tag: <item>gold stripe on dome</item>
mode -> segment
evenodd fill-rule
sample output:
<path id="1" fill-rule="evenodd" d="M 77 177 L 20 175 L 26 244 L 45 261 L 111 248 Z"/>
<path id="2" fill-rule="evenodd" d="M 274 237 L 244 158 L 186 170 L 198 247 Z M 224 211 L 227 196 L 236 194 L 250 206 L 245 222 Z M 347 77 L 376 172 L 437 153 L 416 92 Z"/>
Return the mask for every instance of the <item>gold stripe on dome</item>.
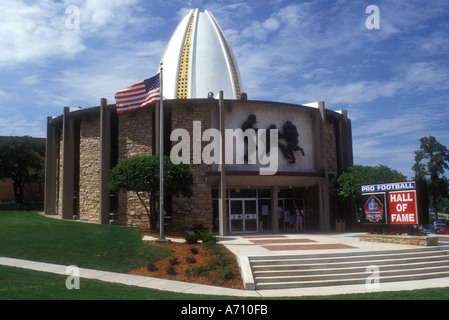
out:
<path id="1" fill-rule="evenodd" d="M 192 33 L 195 16 L 196 15 L 192 14 L 187 31 L 185 37 L 182 50 L 179 67 L 177 82 L 177 99 L 188 99 L 189 74 L 190 56 Z"/>

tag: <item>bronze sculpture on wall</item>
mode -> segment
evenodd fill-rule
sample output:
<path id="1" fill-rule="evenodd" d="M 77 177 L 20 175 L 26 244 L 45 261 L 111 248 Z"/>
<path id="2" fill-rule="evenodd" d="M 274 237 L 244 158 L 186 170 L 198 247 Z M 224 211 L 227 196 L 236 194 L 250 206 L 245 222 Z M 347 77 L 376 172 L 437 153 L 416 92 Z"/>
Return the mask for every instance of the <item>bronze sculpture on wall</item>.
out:
<path id="1" fill-rule="evenodd" d="M 296 159 L 294 153 L 296 151 L 300 151 L 304 157 L 305 154 L 304 151 L 299 145 L 299 134 L 296 126 L 290 121 L 286 121 L 286 122 L 283 126 L 283 132 L 278 131 L 278 138 L 286 140 L 286 146 L 278 141 L 278 146 L 281 150 L 290 163 L 296 163 Z M 258 128 L 253 128 L 253 125 L 257 122 L 255 114 L 250 114 L 247 120 L 243 123 L 242 127 L 243 133 L 248 129 L 254 129 L 256 133 Z M 270 151 L 270 129 L 276 129 L 276 125 L 272 124 L 266 131 L 266 152 L 269 153 Z M 247 162 L 249 154 L 245 153 L 245 162 Z M 247 140 L 245 137 L 245 143 Z M 257 150 L 257 144 L 256 147 Z"/>
<path id="2" fill-rule="evenodd" d="M 278 144 L 284 155 L 289 161 L 289 163 L 295 163 L 296 159 L 294 153 L 296 151 L 301 151 L 302 155 L 305 156 L 304 150 L 298 146 L 299 142 L 299 134 L 295 125 L 293 125 L 290 121 L 286 121 L 283 127 L 283 133 L 279 132 L 279 138 L 287 140 L 287 145 L 279 143 Z"/>

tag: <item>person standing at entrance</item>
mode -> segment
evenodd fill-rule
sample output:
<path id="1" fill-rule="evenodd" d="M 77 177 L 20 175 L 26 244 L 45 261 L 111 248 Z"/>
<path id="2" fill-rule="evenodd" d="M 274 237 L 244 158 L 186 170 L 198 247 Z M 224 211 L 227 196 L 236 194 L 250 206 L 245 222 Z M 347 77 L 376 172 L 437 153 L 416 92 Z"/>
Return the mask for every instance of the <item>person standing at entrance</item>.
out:
<path id="1" fill-rule="evenodd" d="M 291 224 L 290 221 L 290 212 L 289 210 L 285 210 L 284 213 L 284 231 L 290 231 Z"/>
<path id="2" fill-rule="evenodd" d="M 280 207 L 282 206 L 278 206 L 278 216 L 279 226 L 283 226 L 283 229 L 285 229 L 285 223 L 283 223 L 284 221 L 284 210 Z"/>
<path id="3" fill-rule="evenodd" d="M 301 233 L 303 229 L 302 221 L 303 223 L 303 213 L 302 209 L 301 212 L 296 205 L 295 207 L 296 225 L 296 230 L 298 233 L 298 229 Z"/>

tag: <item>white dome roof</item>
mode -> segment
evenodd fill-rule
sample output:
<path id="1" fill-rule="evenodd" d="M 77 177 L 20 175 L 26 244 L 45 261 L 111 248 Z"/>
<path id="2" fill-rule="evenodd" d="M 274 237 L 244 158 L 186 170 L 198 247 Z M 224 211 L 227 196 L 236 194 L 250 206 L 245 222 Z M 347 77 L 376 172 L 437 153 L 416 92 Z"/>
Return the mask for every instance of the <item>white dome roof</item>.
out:
<path id="1" fill-rule="evenodd" d="M 221 90 L 224 94 L 225 99 L 240 99 L 242 90 L 240 76 L 236 62 L 229 44 L 222 30 L 213 16 L 209 11 L 200 12 L 196 9 L 191 11 L 183 17 L 170 39 L 162 58 L 163 68 L 163 93 L 165 99 L 182 99 L 207 98 L 210 91 L 216 98 Z"/>

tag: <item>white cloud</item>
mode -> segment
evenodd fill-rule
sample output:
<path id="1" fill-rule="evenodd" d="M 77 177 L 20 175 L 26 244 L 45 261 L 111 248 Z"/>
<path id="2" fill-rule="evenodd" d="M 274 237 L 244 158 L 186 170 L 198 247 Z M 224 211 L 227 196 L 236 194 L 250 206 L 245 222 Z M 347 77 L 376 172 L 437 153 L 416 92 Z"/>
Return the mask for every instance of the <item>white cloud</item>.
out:
<path id="1" fill-rule="evenodd" d="M 46 116 L 42 115 L 36 117 L 32 120 L 25 118 L 22 115 L 9 113 L 10 112 L 0 112 L 0 136 L 19 136 L 28 135 L 34 137 L 45 137 L 46 133 L 44 128 L 43 123 L 46 123 Z"/>
<path id="2" fill-rule="evenodd" d="M 23 1 L 0 1 L 0 21 L 2 21 L 2 27 L 0 30 L 0 47 L 5 49 L 0 50 L 0 65 L 4 66 L 8 66 L 24 62 L 37 61 L 42 58 L 58 56 L 65 56 L 72 57 L 84 49 L 79 33 L 73 32 L 65 28 L 65 9 L 63 3 L 46 0 L 37 2 L 39 4 L 29 4 Z"/>
<path id="3" fill-rule="evenodd" d="M 449 120 L 449 107 L 440 107 L 438 111 L 434 110 L 428 111 L 428 105 L 424 104 L 418 106 L 402 106 L 399 110 L 394 106 L 381 110 L 365 110 L 365 115 L 357 122 L 364 124 L 353 127 L 353 133 L 354 155 L 357 163 L 362 163 L 368 165 L 385 164 L 400 171 L 412 179 L 413 173 L 411 169 L 414 162 L 414 152 L 419 149 L 419 139 L 424 136 L 434 135 L 441 143 L 445 144 L 449 139 L 447 132 L 446 124 Z M 438 119 L 434 118 L 436 114 Z"/>
<path id="4" fill-rule="evenodd" d="M 74 1 L 68 0 L 64 2 L 53 0 L 43 0 L 33 3 L 24 0 L 10 1 L 0 0 L 0 20 L 2 24 L 0 31 L 0 47 L 9 49 L 0 51 L 0 66 L 9 66 L 27 62 L 37 62 L 42 63 L 42 59 L 53 58 L 71 59 L 88 48 L 86 42 L 92 36 L 98 41 L 103 38 L 118 43 L 126 42 L 119 32 L 125 28 L 131 28 L 135 25 L 141 25 L 141 20 L 132 15 L 137 4 L 137 0 L 98 0 Z M 65 22 L 73 20 L 73 12 L 65 12 L 70 5 L 76 6 L 79 10 L 80 29 L 69 29 Z"/>
<path id="5" fill-rule="evenodd" d="M 98 105 L 100 98 L 107 98 L 110 103 L 115 103 L 114 97 L 114 93 L 128 86 L 143 80 L 157 73 L 158 72 L 159 62 L 166 44 L 163 40 L 143 43 L 137 42 L 125 50 L 117 51 L 113 54 L 109 56 L 104 56 L 100 54 L 95 55 L 87 66 L 80 67 L 75 69 L 70 67 L 61 71 L 61 73 L 48 78 L 49 88 L 58 87 L 58 92 L 64 95 L 58 99 L 53 97 L 48 102 L 57 101 L 57 105 L 60 107 L 67 105 L 75 107 L 90 107 L 94 105 Z M 45 104 L 47 100 L 40 101 L 41 104 Z"/>

